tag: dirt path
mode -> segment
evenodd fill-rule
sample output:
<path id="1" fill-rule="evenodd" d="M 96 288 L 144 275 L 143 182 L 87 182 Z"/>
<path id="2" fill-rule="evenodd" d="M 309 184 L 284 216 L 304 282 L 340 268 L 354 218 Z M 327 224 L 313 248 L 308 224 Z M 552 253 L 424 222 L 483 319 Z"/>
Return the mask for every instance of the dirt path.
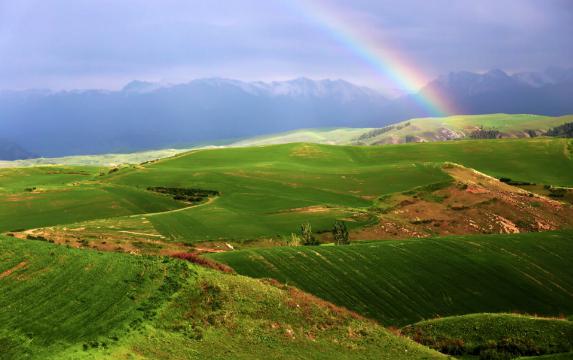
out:
<path id="1" fill-rule="evenodd" d="M 184 211 L 193 208 L 195 208 L 208 205 L 214 202 L 214 201 L 220 197 L 217 196 L 215 197 L 209 198 L 208 200 L 200 204 L 187 206 L 177 209 L 159 212 L 151 213 L 145 213 L 133 215 L 129 216 L 131 217 L 146 216 L 144 217 L 150 216 L 154 216 L 173 213 Z"/>

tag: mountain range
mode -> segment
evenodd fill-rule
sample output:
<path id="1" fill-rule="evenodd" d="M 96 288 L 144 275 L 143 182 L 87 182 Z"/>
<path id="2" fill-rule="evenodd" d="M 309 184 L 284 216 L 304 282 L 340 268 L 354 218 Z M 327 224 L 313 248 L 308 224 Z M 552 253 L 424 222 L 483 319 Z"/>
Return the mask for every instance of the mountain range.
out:
<path id="1" fill-rule="evenodd" d="M 557 116 L 573 113 L 573 69 L 548 68 L 545 72 L 508 74 L 501 70 L 493 70 L 486 73 L 457 72 L 442 76 L 431 82 L 416 95 L 408 95 L 395 99 L 388 99 L 376 91 L 341 80 L 315 80 L 300 78 L 288 81 L 264 82 L 248 82 L 219 78 L 199 79 L 183 84 L 165 84 L 140 81 L 132 81 L 119 91 L 99 90 L 50 91 L 46 90 L 0 91 L 0 135 L 22 151 L 20 155 L 0 145 L 0 159 L 26 158 L 33 154 L 49 157 L 70 155 L 136 151 L 155 148 L 178 147 L 218 142 L 302 128 L 347 127 L 380 127 L 411 118 L 435 115 L 419 105 L 416 97 L 430 91 L 446 96 L 463 114 L 508 113 L 525 113 Z"/>

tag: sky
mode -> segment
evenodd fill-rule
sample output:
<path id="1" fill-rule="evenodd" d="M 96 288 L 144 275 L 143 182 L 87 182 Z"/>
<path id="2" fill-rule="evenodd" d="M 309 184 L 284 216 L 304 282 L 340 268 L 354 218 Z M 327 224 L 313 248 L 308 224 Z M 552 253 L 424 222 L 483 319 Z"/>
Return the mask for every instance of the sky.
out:
<path id="1" fill-rule="evenodd" d="M 440 74 L 463 70 L 480 72 L 495 68 L 510 72 L 542 70 L 549 66 L 573 67 L 573 0 L 400 0 L 209 0 L 0 0 L 0 89 L 48 88 L 53 89 L 118 89 L 133 79 L 160 82 L 179 83 L 205 77 L 223 77 L 244 80 L 284 80 L 298 77 L 344 79 L 391 94 L 412 91 Z M 400 81 L 407 76 L 408 72 L 411 81 Z"/>

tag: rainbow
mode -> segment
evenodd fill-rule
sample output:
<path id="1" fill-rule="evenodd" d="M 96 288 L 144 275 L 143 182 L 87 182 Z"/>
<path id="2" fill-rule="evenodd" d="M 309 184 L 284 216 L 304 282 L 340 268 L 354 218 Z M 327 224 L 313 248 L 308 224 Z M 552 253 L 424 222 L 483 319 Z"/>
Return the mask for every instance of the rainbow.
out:
<path id="1" fill-rule="evenodd" d="M 354 27 L 347 23 L 342 15 L 338 14 L 339 10 L 329 7 L 319 0 L 285 0 L 288 6 L 312 22 L 319 24 L 326 32 L 349 50 L 369 64 L 376 72 L 389 79 L 402 89 L 414 95 L 416 101 L 432 115 L 437 116 L 444 116 L 457 113 L 456 109 L 445 97 L 434 91 L 425 90 L 422 94 L 418 91 L 426 84 L 427 78 L 403 56 L 396 51 L 376 40 L 367 34 L 359 31 L 359 27 Z"/>

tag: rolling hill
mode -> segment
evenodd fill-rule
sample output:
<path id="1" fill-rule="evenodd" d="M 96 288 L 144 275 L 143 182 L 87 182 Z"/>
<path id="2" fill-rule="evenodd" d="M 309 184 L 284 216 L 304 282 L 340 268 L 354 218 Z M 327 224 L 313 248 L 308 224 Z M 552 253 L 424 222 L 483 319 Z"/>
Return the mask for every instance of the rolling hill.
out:
<path id="1" fill-rule="evenodd" d="M 556 316 L 573 312 L 573 272 L 567 264 L 573 253 L 573 233 L 569 231 L 524 234 L 453 237 L 364 243 L 347 246 L 287 247 L 246 250 L 208 255 L 213 259 L 224 262 L 241 274 L 257 278 L 271 278 L 290 284 L 329 301 L 375 319 L 386 325 L 402 326 L 429 318 L 483 312 L 507 312 L 516 311 Z"/>
<path id="2" fill-rule="evenodd" d="M 107 218 L 109 222 L 65 227 L 68 233 L 73 229 L 98 227 L 100 234 L 95 234 L 95 244 L 120 231 L 149 233 L 151 238 L 190 244 L 208 241 L 251 241 L 255 239 L 277 239 L 297 231 L 301 223 L 309 221 L 317 232 L 330 230 L 335 219 L 348 219 L 352 229 L 378 223 L 379 210 L 387 205 L 380 198 L 430 185 L 453 181 L 453 176 L 444 170 L 444 162 L 457 163 L 495 177 L 559 186 L 573 186 L 573 165 L 568 148 L 570 140 L 541 138 L 463 141 L 438 143 L 392 145 L 380 147 L 336 146 L 310 144 L 291 144 L 260 147 L 199 150 L 151 163 L 108 170 L 93 168 L 42 167 L 0 170 L 0 188 L 0 231 L 13 231 L 69 224 Z M 220 195 L 203 204 L 192 206 L 146 189 L 158 186 L 180 188 L 194 188 L 218 191 Z M 523 198 L 518 202 L 548 214 L 554 210 L 543 210 L 546 202 L 519 193 L 497 188 L 491 185 L 485 191 L 508 192 L 505 196 Z M 507 201 L 508 209 L 515 209 L 517 218 L 530 216 Z M 568 223 L 551 216 L 547 220 L 558 228 Z M 449 200 L 442 203 L 451 214 L 456 209 L 447 209 L 448 204 L 455 207 L 469 204 L 449 204 Z M 474 202 L 485 202 L 489 197 L 481 194 Z M 500 211 L 493 203 L 490 211 Z M 432 201 L 434 207 L 441 201 Z"/>
<path id="3" fill-rule="evenodd" d="M 573 184 L 572 140 L 542 137 L 531 139 L 470 140 L 374 146 L 340 146 L 304 143 L 195 150 L 164 159 L 116 167 L 51 165 L 0 169 L 0 232 L 11 236 L 0 236 L 0 310 L 0 330 L 1 359 L 124 359 L 249 358 L 262 353 L 279 358 L 405 359 L 444 358 L 441 354 L 387 331 L 381 325 L 403 326 L 439 316 L 484 312 L 533 312 L 552 316 L 572 313 L 573 276 L 568 262 L 573 254 L 572 230 L 536 231 L 570 228 L 573 208 L 558 198 L 536 195 L 512 185 L 529 183 L 560 194 Z M 354 243 L 349 246 L 281 247 L 302 224 L 309 221 L 321 241 L 330 242 L 328 233 L 336 219 L 347 222 L 352 239 L 409 239 Z M 182 258 L 227 271 L 226 267 L 213 264 L 211 258 L 231 265 L 240 275 L 218 272 L 171 258 Z M 452 237 L 435 237 L 448 233 L 480 235 Z M 242 275 L 280 280 L 255 280 Z M 530 234 L 499 235 L 519 231 Z M 197 255 L 215 251 L 208 258 Z"/>
<path id="4" fill-rule="evenodd" d="M 307 129 L 243 140 L 232 144 L 239 146 L 254 146 L 298 142 L 304 142 L 341 145 L 370 145 L 393 144 L 411 142 L 427 142 L 453 140 L 458 140 L 470 137 L 473 132 L 481 128 L 499 131 L 499 138 L 526 138 L 538 136 L 544 134 L 549 130 L 563 124 L 573 122 L 573 116 L 550 117 L 546 116 L 521 114 L 489 114 L 487 115 L 465 115 L 434 118 L 420 118 L 408 120 L 380 128 L 366 128 L 362 129 L 354 128 L 330 129 Z"/>
<path id="5" fill-rule="evenodd" d="M 318 359 L 361 359 L 372 356 L 381 359 L 438 359 L 446 357 L 405 338 L 397 337 L 375 323 L 292 288 L 283 288 L 240 276 L 220 273 L 190 265 L 183 261 L 157 257 L 145 257 L 71 249 L 38 241 L 24 241 L 0 236 L 0 360 L 36 359 L 200 359 L 250 359 L 263 353 L 284 359 L 298 359 L 303 356 Z"/>

